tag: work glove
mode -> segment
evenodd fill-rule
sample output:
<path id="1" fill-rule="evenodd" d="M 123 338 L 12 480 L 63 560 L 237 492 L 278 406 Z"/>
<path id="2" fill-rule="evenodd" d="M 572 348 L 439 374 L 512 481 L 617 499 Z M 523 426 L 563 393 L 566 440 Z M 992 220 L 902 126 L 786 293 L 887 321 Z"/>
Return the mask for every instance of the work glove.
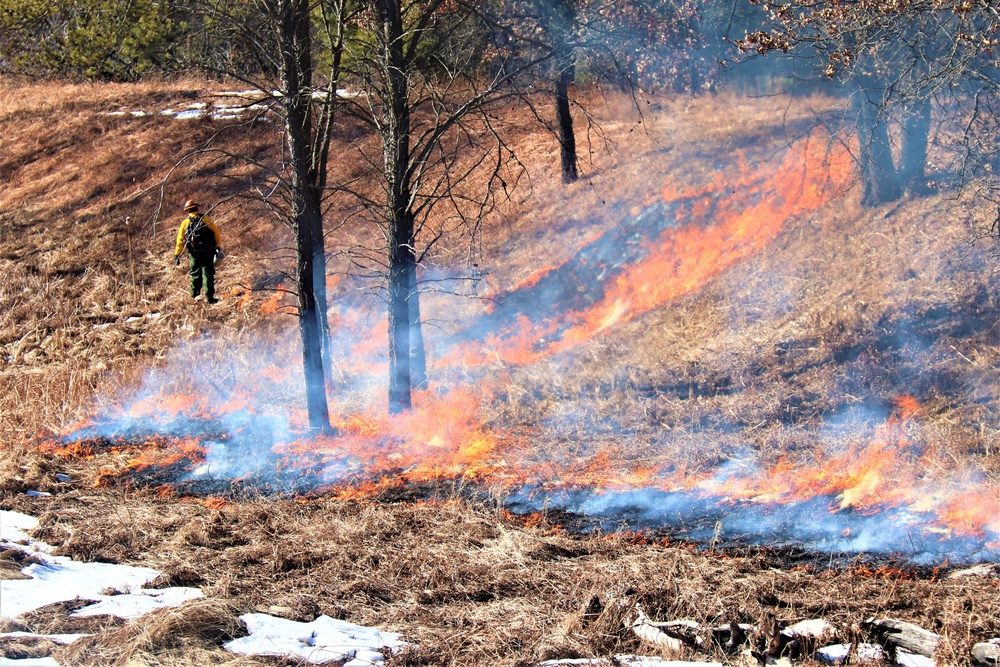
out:
<path id="1" fill-rule="evenodd" d="M 214 260 L 215 263 L 221 262 L 224 258 L 225 256 L 221 248 L 217 248 L 215 253 Z"/>
<path id="2" fill-rule="evenodd" d="M 176 266 L 180 266 L 180 257 L 179 255 L 175 255 L 175 264 Z"/>

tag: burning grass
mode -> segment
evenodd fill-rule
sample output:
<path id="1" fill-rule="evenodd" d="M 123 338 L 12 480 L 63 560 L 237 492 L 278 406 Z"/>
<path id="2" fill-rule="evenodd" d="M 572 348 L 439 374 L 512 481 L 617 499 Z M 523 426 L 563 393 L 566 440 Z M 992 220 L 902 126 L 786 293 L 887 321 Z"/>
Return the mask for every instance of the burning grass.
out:
<path id="1" fill-rule="evenodd" d="M 227 261 L 219 267 L 223 306 L 190 302 L 171 263 L 173 223 L 152 218 L 158 203 L 146 190 L 168 164 L 210 132 L 208 124 L 101 115 L 114 107 L 156 108 L 195 99 L 205 84 L 187 82 L 121 87 L 6 84 L 4 174 L 12 185 L 0 198 L 0 267 L 10 278 L 0 286 L 0 407 L 5 441 L 43 446 L 9 445 L 0 484 L 2 506 L 44 512 L 39 536 L 74 558 L 147 563 L 164 571 L 167 582 L 201 585 L 214 602 L 108 629 L 63 655 L 71 664 L 218 664 L 233 610 L 270 612 L 304 621 L 320 613 L 401 632 L 414 644 L 399 664 L 523 664 L 552 657 L 600 656 L 643 649 L 621 621 L 636 602 L 655 619 L 691 618 L 707 625 L 826 616 L 844 642 L 861 638 L 865 618 L 889 612 L 943 634 L 940 664 L 963 664 L 969 644 L 997 634 L 996 574 L 947 580 L 947 557 L 990 558 L 1000 479 L 996 321 L 1000 318 L 987 252 L 968 245 L 964 211 L 945 195 L 909 200 L 875 211 L 860 208 L 843 174 L 811 169 L 836 144 L 807 131 L 814 109 L 836 106 L 834 99 L 790 100 L 780 115 L 763 102 L 726 96 L 652 103 L 641 118 L 612 95 L 600 110 L 611 152 L 595 145 L 582 182 L 562 188 L 553 139 L 520 124 L 513 141 L 533 171 L 531 188 L 486 229 L 478 300 L 429 292 L 423 302 L 434 378 L 414 415 L 392 420 L 382 410 L 383 316 L 352 292 L 372 287 L 349 280 L 331 281 L 339 356 L 331 389 L 339 438 L 307 435 L 282 284 L 284 233 L 251 210 L 235 206 L 222 214 Z M 167 187 L 169 202 L 199 192 L 226 195 L 206 164 Z M 840 552 L 867 548 L 888 524 L 901 531 L 879 560 Z M 242 150 L 269 151 L 274 139 L 263 130 L 229 138 Z M 431 262 L 443 271 L 468 251 L 460 242 L 441 246 Z M 333 248 L 370 236 L 346 224 L 330 231 Z M 926 554 L 938 570 L 905 561 Z M 52 498 L 28 500 L 28 489 L 54 493 Z"/>

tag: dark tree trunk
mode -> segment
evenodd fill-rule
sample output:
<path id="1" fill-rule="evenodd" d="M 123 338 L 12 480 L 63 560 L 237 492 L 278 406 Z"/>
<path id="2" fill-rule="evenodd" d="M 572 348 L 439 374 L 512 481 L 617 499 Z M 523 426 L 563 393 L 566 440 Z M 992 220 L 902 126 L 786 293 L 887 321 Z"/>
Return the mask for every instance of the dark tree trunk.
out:
<path id="1" fill-rule="evenodd" d="M 303 352 L 303 364 L 306 383 L 307 407 L 310 426 L 325 431 L 331 431 L 326 393 L 323 342 L 324 333 L 321 324 L 323 320 L 321 302 L 317 297 L 315 287 L 315 274 L 319 272 L 317 265 L 317 255 L 313 246 L 311 233 L 297 233 L 297 249 L 298 259 L 297 268 L 299 323 Z M 318 211 L 308 210 L 297 216 L 298 225 L 308 225 L 317 223 Z"/>
<path id="2" fill-rule="evenodd" d="M 412 407 L 411 390 L 412 383 L 410 361 L 410 317 L 409 306 L 410 282 L 409 275 L 413 261 L 411 245 L 396 241 L 390 259 L 389 284 L 389 303 L 388 307 L 390 372 L 389 385 L 389 412 L 394 414 L 408 410 Z M 406 224 L 397 224 L 397 229 L 402 229 Z"/>
<path id="3" fill-rule="evenodd" d="M 416 263 L 413 263 L 410 273 L 408 305 L 409 305 L 410 333 L 410 367 L 412 388 L 423 389 L 427 388 L 426 356 L 422 331 L 422 326 L 420 310 L 420 295 L 417 278 Z"/>
<path id="4" fill-rule="evenodd" d="M 314 206 L 317 212 L 318 222 L 312 228 L 313 276 L 314 293 L 317 306 L 317 325 L 319 329 L 325 379 L 333 378 L 332 365 L 333 354 L 328 313 L 328 304 L 326 282 L 326 264 L 325 241 L 323 232 L 321 191 L 317 188 L 313 188 L 312 192 L 316 194 Z"/>
<path id="5" fill-rule="evenodd" d="M 412 408 L 410 359 L 411 351 L 410 324 L 411 275 L 415 270 L 414 225 L 410 198 L 410 126 L 407 73 L 403 42 L 402 8 L 399 0 L 378 0 L 377 5 L 382 30 L 383 72 L 385 78 L 383 139 L 384 147 L 384 170 L 387 182 L 389 283 L 388 296 L 389 361 L 390 365 L 388 411 L 398 413 Z"/>
<path id="6" fill-rule="evenodd" d="M 326 393 L 322 348 L 321 310 L 325 310 L 325 303 L 317 303 L 316 274 L 326 268 L 317 269 L 317 257 L 325 258 L 322 247 L 322 217 L 319 192 L 316 186 L 316 174 L 312 160 L 311 89 L 312 68 L 308 0 L 289 0 L 279 4 L 279 42 L 282 48 L 281 84 L 286 114 L 286 128 L 291 174 L 292 217 L 295 227 L 297 258 L 297 283 L 300 335 L 302 344 L 308 415 L 311 428 L 331 431 Z M 319 238 L 320 248 L 315 247 Z"/>
<path id="7" fill-rule="evenodd" d="M 926 165 L 931 123 L 931 103 L 929 98 L 906 106 L 903 113 L 900 167 L 900 179 L 905 189 L 913 193 L 919 194 L 926 192 Z"/>
<path id="8" fill-rule="evenodd" d="M 555 94 L 558 135 L 560 146 L 562 181 L 567 184 L 578 180 L 577 159 L 577 152 L 568 90 L 569 84 L 573 81 L 575 68 L 569 61 L 560 72 L 556 82 L 556 94 Z"/>
<path id="9" fill-rule="evenodd" d="M 854 107 L 857 114 L 857 131 L 859 142 L 859 156 L 861 176 L 863 190 L 862 203 L 868 206 L 874 206 L 897 200 L 901 195 L 901 189 L 892 156 L 886 119 L 886 110 L 884 100 L 884 88 L 877 85 L 872 78 L 859 76 L 857 80 L 859 88 L 854 97 Z"/>

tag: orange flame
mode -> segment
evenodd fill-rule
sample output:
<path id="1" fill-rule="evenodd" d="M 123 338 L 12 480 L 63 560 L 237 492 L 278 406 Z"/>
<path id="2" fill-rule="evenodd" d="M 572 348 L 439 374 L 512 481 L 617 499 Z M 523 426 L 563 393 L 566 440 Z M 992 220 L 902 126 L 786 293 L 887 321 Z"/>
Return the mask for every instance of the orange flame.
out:
<path id="1" fill-rule="evenodd" d="M 779 162 L 719 174 L 706 186 L 665 185 L 658 196 L 673 217 L 663 234 L 647 240 L 640 260 L 610 273 L 598 299 L 571 312 L 521 314 L 509 329 L 457 347 L 432 361 L 434 377 L 452 378 L 450 391 L 437 386 L 415 394 L 416 411 L 390 417 L 383 407 L 363 406 L 340 396 L 334 398 L 336 436 L 317 437 L 306 430 L 303 411 L 290 410 L 292 425 L 303 425 L 301 436 L 273 446 L 279 471 L 312 476 L 332 485 L 340 498 L 373 497 L 410 482 L 488 482 L 508 488 L 529 487 L 610 491 L 643 488 L 701 494 L 733 503 L 792 503 L 815 498 L 830 499 L 830 512 L 874 513 L 895 506 L 935 518 L 949 535 L 983 536 L 1000 535 L 997 488 L 972 488 L 953 480 L 929 479 L 925 472 L 939 455 L 913 437 L 924 415 L 916 397 L 896 396 L 891 416 L 850 447 L 804 460 L 786 456 L 762 471 L 748 464 L 736 475 L 726 471 L 693 472 L 680 465 L 632 462 L 620 445 L 605 445 L 568 460 L 551 460 L 532 446 L 532 434 L 527 427 L 505 433 L 484 417 L 484 411 L 509 384 L 507 376 L 483 377 L 487 368 L 528 365 L 565 353 L 706 284 L 711 278 L 759 252 L 778 237 L 789 222 L 829 202 L 848 186 L 853 165 L 846 151 L 828 153 L 825 142 L 810 138 L 793 146 Z M 170 415 L 209 416 L 238 411 L 254 412 L 255 389 L 242 387 L 222 401 L 188 393 L 137 400 L 128 410 L 129 416 L 154 420 Z M 344 368 L 366 377 L 383 373 L 387 363 L 378 356 L 388 341 L 384 321 L 374 328 L 362 311 L 345 309 L 330 316 L 333 328 L 367 333 L 345 351 Z M 139 472 L 152 466 L 194 468 L 206 458 L 206 445 L 191 437 L 150 438 L 127 449 L 130 469 Z M 95 456 L 93 443 L 51 444 L 61 456 Z M 259 307 L 264 315 L 281 311 L 289 291 L 282 287 Z M 287 367 L 258 371 L 256 379 L 279 384 L 292 377 Z M 517 286 L 528 290 L 559 267 L 540 267 Z M 463 386 L 454 378 L 479 371 L 475 386 Z M 202 502 L 211 507 L 225 501 L 209 498 Z M 600 235 L 592 234 L 583 244 L 595 243 Z"/>

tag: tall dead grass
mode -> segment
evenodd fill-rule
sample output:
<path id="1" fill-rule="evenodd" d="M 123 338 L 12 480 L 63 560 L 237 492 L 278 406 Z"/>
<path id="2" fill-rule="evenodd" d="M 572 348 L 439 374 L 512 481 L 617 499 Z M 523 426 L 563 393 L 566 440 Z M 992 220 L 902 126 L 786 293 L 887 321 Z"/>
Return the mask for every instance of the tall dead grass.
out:
<path id="1" fill-rule="evenodd" d="M 770 614 L 784 622 L 822 616 L 838 627 L 837 640 L 865 638 L 861 622 L 874 615 L 907 619 L 942 635 L 939 664 L 965 664 L 969 644 L 997 634 L 996 579 L 989 576 L 946 578 L 947 568 L 869 567 L 864 560 L 829 569 L 807 559 L 794 568 L 794 554 L 761 550 L 731 550 L 711 555 L 682 544 L 664 544 L 648 535 L 631 533 L 568 536 L 546 517 L 533 517 L 530 527 L 489 505 L 453 499 L 419 503 L 359 503 L 319 499 L 303 502 L 263 499 L 211 509 L 195 502 L 108 491 L 75 490 L 42 502 L 17 499 L 15 506 L 41 513 L 39 536 L 58 546 L 60 553 L 87 560 L 94 552 L 122 553 L 164 572 L 162 585 L 199 585 L 210 599 L 103 629 L 57 656 L 66 665 L 228 664 L 220 642 L 241 632 L 231 618 L 237 613 L 262 612 L 308 622 L 320 613 L 401 633 L 413 646 L 392 662 L 414 665 L 524 665 L 550 658 L 606 656 L 618 653 L 651 653 L 622 623 L 636 603 L 655 620 L 692 619 L 706 626 L 748 623 L 762 626 L 752 633 L 752 642 L 763 642 L 763 620 Z M 725 657 L 720 646 L 707 645 L 703 650 L 686 649 L 687 658 Z"/>

